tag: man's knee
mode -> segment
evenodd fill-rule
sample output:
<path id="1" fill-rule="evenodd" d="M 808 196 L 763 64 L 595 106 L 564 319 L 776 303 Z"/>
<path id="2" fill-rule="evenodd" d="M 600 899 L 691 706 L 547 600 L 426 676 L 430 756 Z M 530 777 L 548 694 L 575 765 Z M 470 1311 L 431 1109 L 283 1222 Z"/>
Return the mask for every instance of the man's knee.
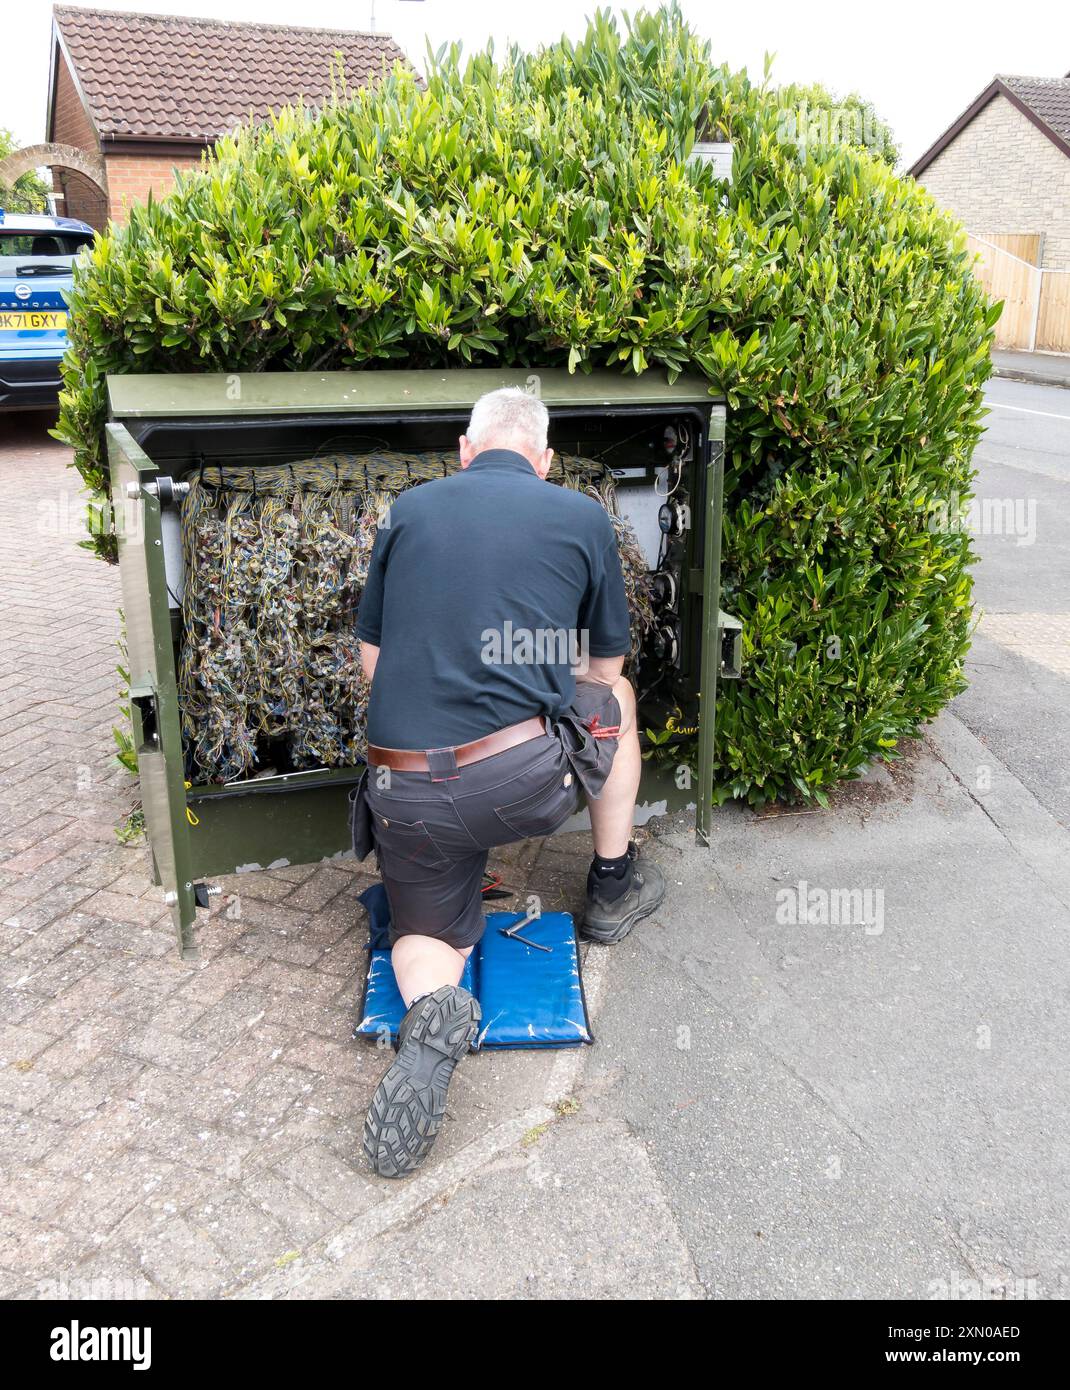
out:
<path id="1" fill-rule="evenodd" d="M 629 680 L 622 675 L 614 684 L 612 689 L 620 709 L 620 727 L 621 733 L 629 732 L 635 725 L 636 719 L 636 699 L 634 690 Z"/>

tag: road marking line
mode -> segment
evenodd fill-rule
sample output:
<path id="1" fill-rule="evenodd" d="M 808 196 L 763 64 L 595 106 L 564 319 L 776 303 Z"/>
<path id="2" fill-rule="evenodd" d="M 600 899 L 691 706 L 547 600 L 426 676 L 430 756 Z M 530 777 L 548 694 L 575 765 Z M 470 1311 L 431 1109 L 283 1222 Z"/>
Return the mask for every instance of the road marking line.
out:
<path id="1" fill-rule="evenodd" d="M 1070 416 L 1051 412 L 1039 411 L 992 400 L 985 400 L 989 407 L 1016 411 L 1020 413 L 1026 413 L 1031 415 L 1062 420 L 1070 422 Z"/>

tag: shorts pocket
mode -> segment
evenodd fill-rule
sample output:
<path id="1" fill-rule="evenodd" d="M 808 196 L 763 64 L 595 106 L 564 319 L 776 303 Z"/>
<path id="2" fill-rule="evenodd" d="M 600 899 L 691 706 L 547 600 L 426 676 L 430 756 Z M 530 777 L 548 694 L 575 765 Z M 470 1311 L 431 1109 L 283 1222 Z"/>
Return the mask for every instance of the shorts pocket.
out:
<path id="1" fill-rule="evenodd" d="M 437 845 L 423 821 L 408 822 L 385 816 L 377 809 L 371 814 L 377 848 L 384 859 L 384 865 L 393 876 L 402 878 L 407 866 L 417 869 L 438 869 L 446 867 L 449 861 Z"/>
<path id="2" fill-rule="evenodd" d="M 534 791 L 523 797 L 495 807 L 495 813 L 507 828 L 521 840 L 550 834 L 578 809 L 579 793 L 573 773 L 567 767 L 555 769 L 552 776 Z"/>

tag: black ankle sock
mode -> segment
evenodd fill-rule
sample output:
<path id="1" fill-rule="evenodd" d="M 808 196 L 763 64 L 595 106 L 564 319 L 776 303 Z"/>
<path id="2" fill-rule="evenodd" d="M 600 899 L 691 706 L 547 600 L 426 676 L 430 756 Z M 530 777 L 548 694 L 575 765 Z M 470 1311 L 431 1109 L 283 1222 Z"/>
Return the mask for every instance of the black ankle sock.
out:
<path id="1" fill-rule="evenodd" d="M 593 872 L 600 880 L 608 877 L 623 878 L 627 871 L 630 857 L 628 851 L 620 856 L 611 858 L 594 855 L 591 867 Z"/>
<path id="2" fill-rule="evenodd" d="M 597 890 L 601 898 L 611 902 L 624 895 L 631 883 L 630 871 L 631 861 L 630 853 L 626 852 L 623 856 L 609 858 L 596 855 L 593 859 L 588 873 L 588 891 Z"/>

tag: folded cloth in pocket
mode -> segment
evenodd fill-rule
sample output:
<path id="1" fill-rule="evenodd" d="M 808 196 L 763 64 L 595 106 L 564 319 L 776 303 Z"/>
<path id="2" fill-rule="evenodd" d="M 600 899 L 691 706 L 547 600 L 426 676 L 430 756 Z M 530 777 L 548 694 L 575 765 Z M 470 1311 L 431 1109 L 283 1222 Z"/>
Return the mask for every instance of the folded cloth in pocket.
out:
<path id="1" fill-rule="evenodd" d="M 561 744 L 566 757 L 586 796 L 597 798 L 611 769 L 617 746 L 617 738 L 621 717 L 620 706 L 610 687 L 596 682 L 577 681 L 574 698 L 552 722 L 551 731 Z"/>
<path id="2" fill-rule="evenodd" d="M 374 847 L 371 813 L 367 798 L 367 787 L 368 769 L 366 765 L 348 797 L 350 805 L 349 818 L 354 854 L 358 861 L 363 861 Z"/>

